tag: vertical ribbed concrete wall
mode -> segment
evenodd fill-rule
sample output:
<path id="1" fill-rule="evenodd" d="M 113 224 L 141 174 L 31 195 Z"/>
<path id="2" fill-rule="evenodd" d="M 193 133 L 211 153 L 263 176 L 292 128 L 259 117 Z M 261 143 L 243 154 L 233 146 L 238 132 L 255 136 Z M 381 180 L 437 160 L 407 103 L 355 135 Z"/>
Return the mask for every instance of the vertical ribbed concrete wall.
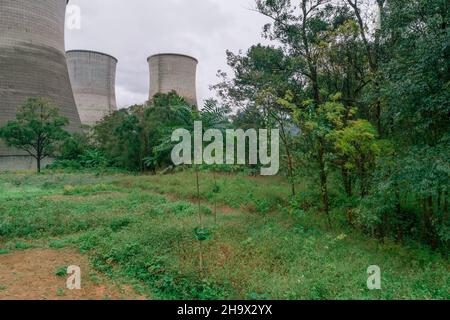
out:
<path id="1" fill-rule="evenodd" d="M 67 60 L 70 78 L 75 99 L 82 124 L 91 126 L 101 120 L 107 115 L 117 110 L 115 88 L 117 59 L 107 54 L 92 51 L 80 50 L 71 50 L 66 53 Z"/>
<path id="2" fill-rule="evenodd" d="M 196 73 L 198 62 L 195 58 L 189 56 L 177 54 L 159 54 L 148 57 L 148 61 L 150 70 L 150 90 L 149 99 L 152 99 L 155 94 L 160 93 L 167 93 L 174 90 L 181 96 L 187 99 L 190 104 L 197 106 L 196 81 Z"/>
<path id="3" fill-rule="evenodd" d="M 0 127 L 8 121 L 14 119 L 18 108 L 27 98 L 40 96 L 50 98 L 60 109 L 60 114 L 70 119 L 69 131 L 80 131 L 80 119 L 76 107 L 70 83 L 65 55 L 64 31 L 67 0 L 0 0 Z M 7 156 L 14 157 L 21 157 L 25 153 L 5 147 L 0 142 L 0 158 Z M 0 159 L 0 169 L 10 169 L 4 167 L 2 163 L 11 163 Z M 18 163 L 18 169 L 22 169 Z"/>

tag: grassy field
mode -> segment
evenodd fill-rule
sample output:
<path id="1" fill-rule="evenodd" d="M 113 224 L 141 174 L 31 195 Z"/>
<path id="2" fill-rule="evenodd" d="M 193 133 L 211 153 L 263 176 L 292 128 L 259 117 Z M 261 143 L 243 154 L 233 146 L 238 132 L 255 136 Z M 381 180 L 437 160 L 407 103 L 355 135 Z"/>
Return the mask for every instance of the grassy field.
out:
<path id="1" fill-rule="evenodd" d="M 313 203 L 308 203 L 309 189 L 300 186 L 304 202 L 301 207 L 293 206 L 286 202 L 290 189 L 281 178 L 254 178 L 237 175 L 217 175 L 219 193 L 214 193 L 214 181 L 212 173 L 201 173 L 201 208 L 205 225 L 211 232 L 210 239 L 201 243 L 195 237 L 194 229 L 200 225 L 195 197 L 196 193 L 194 172 L 185 172 L 164 176 L 136 176 L 124 174 L 70 173 L 47 172 L 41 175 L 27 174 L 0 174 L 0 255 L 35 248 L 62 250 L 73 248 L 87 256 L 93 268 L 110 279 L 130 285 L 140 294 L 150 299 L 432 299 L 449 299 L 449 259 L 426 248 L 404 246 L 388 241 L 382 244 L 344 226 L 339 209 L 333 212 L 333 228 L 329 228 Z M 382 272 L 382 290 L 369 291 L 366 286 L 368 265 L 379 265 Z M 199 251 L 203 251 L 204 269 L 199 268 Z M 218 216 L 213 214 L 217 202 Z"/>

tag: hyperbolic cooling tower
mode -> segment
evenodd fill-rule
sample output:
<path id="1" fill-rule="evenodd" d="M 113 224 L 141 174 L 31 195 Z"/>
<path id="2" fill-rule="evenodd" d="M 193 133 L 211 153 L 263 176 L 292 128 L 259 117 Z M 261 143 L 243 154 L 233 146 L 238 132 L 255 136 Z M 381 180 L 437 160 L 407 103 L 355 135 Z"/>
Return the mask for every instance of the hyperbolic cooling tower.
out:
<path id="1" fill-rule="evenodd" d="M 8 120 L 14 119 L 18 108 L 28 97 L 49 97 L 55 105 L 60 107 L 60 114 L 68 118 L 70 122 L 68 129 L 72 131 L 80 130 L 80 119 L 76 107 L 70 83 L 65 55 L 64 29 L 67 0 L 0 0 L 0 126 L 4 125 Z M 16 163 L 19 168 L 18 162 L 24 163 L 23 153 L 0 145 L 0 169 L 4 169 L 7 164 Z"/>
<path id="2" fill-rule="evenodd" d="M 67 60 L 70 78 L 75 99 L 82 124 L 87 125 L 92 125 L 101 120 L 107 115 L 117 110 L 115 90 L 115 83 L 117 59 L 107 54 L 97 52 L 82 50 L 71 50 L 66 53 Z"/>
<path id="3" fill-rule="evenodd" d="M 196 83 L 196 72 L 198 61 L 194 58 L 186 55 L 174 54 L 159 54 L 148 57 L 148 61 L 150 69 L 150 92 L 149 99 L 152 99 L 156 93 L 167 93 L 174 90 L 181 96 L 185 98 L 190 104 L 197 106 Z"/>

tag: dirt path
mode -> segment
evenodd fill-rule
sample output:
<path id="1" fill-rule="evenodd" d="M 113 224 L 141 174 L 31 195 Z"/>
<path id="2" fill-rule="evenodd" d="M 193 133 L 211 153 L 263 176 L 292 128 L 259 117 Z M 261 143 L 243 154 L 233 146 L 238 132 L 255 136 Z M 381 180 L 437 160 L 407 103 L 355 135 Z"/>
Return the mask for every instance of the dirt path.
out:
<path id="1" fill-rule="evenodd" d="M 70 249 L 55 250 L 49 249 L 34 249 L 32 250 L 18 251 L 8 254 L 0 255 L 0 300 L 99 300 L 110 299 L 114 300 L 129 299 L 143 299 L 130 288 L 109 283 L 105 278 L 94 272 L 89 265 L 87 257 L 78 253 L 74 250 Z M 81 290 L 71 290 L 67 289 L 66 282 L 68 276 L 63 274 L 59 276 L 55 274 L 59 269 L 63 270 L 70 265 L 75 265 L 81 267 Z"/>

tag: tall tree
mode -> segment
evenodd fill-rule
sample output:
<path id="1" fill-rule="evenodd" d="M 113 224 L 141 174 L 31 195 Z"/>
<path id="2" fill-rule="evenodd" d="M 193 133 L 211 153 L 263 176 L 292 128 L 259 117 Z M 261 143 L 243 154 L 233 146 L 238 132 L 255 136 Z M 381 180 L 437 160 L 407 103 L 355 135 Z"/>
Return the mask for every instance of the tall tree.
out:
<path id="1" fill-rule="evenodd" d="M 285 55 L 282 49 L 266 46 L 259 44 L 250 48 L 244 55 L 238 55 L 228 52 L 228 63 L 234 73 L 231 79 L 224 74 L 221 75 L 223 81 L 212 88 L 217 90 L 225 102 L 239 108 L 238 112 L 234 119 L 234 125 L 243 129 L 252 128 L 256 129 L 263 128 L 280 128 L 280 135 L 283 145 L 284 155 L 287 165 L 287 172 L 293 197 L 296 193 L 295 186 L 295 170 L 292 133 L 293 122 L 290 118 L 291 111 L 284 108 L 284 106 L 277 103 L 278 99 L 284 96 L 287 91 L 296 92 L 298 97 L 301 93 L 296 76 L 295 65 L 296 61 Z"/>
<path id="2" fill-rule="evenodd" d="M 364 0 L 360 1 L 356 0 L 347 0 L 347 2 L 353 10 L 358 24 L 361 38 L 366 52 L 370 74 L 369 78 L 374 90 L 373 89 L 372 101 L 371 102 L 374 108 L 373 117 L 375 123 L 379 134 L 383 134 L 382 121 L 382 103 L 381 99 L 379 70 L 380 62 L 380 39 L 382 24 L 382 18 L 384 15 L 384 8 L 385 0 Z"/>
<path id="3" fill-rule="evenodd" d="M 17 148 L 26 152 L 36 160 L 38 174 L 41 170 L 41 163 L 43 159 L 54 155 L 58 143 L 64 140 L 70 134 L 63 128 L 69 123 L 68 119 L 59 115 L 59 108 L 52 103 L 49 99 L 40 97 L 27 98 L 27 100 L 19 109 L 16 115 L 16 120 L 10 121 L 0 130 L 0 135 L 5 141 L 8 146 Z"/>
<path id="4" fill-rule="evenodd" d="M 278 41 L 283 45 L 285 50 L 291 55 L 296 57 L 298 64 L 297 70 L 301 78 L 306 78 L 310 90 L 315 104 L 319 105 L 321 101 L 318 64 L 319 57 L 317 49 L 317 45 L 322 41 L 323 33 L 327 28 L 327 17 L 333 8 L 330 4 L 331 0 L 300 0 L 298 7 L 292 4 L 292 0 L 256 0 L 256 5 L 257 11 L 273 20 L 272 24 L 267 24 L 264 28 L 265 34 L 267 38 Z"/>

